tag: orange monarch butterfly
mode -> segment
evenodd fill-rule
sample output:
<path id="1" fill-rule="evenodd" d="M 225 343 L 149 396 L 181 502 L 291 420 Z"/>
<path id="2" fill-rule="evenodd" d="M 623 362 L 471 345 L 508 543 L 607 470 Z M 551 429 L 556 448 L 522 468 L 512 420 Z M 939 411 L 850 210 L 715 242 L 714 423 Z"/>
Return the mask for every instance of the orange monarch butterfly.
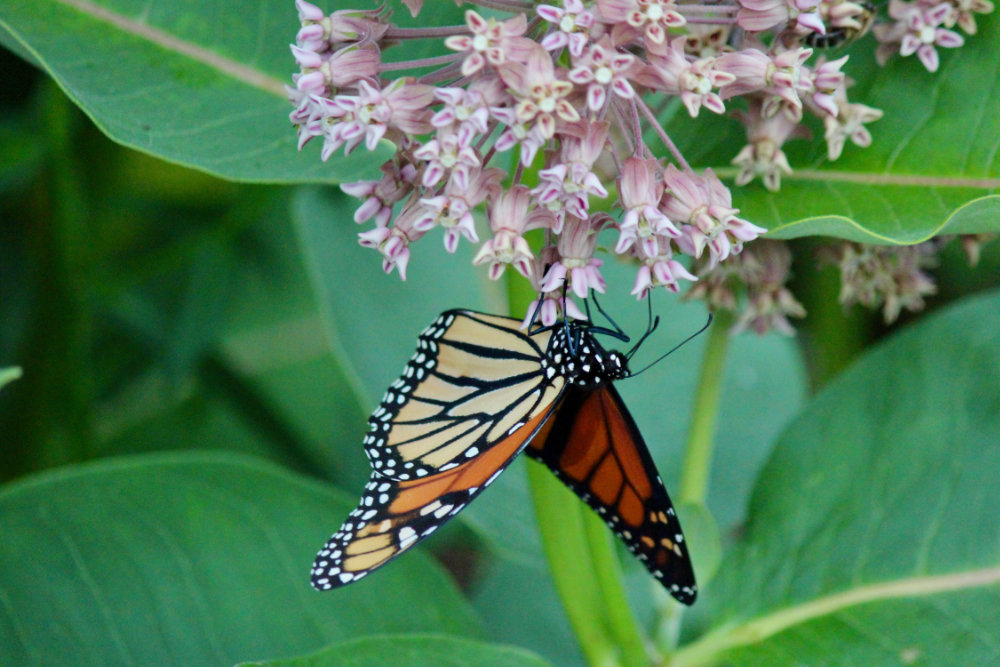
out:
<path id="1" fill-rule="evenodd" d="M 522 450 L 548 466 L 580 498 L 599 513 L 632 552 L 680 603 L 693 604 L 698 590 L 679 521 L 637 427 L 612 383 L 630 375 L 625 354 L 603 349 L 593 333 L 613 333 L 586 322 L 568 322 L 529 333 L 521 330 L 521 320 L 463 310 L 450 310 L 442 314 L 419 336 L 418 349 L 371 417 L 364 447 L 373 469 L 358 506 L 318 553 L 311 572 L 312 586 L 326 591 L 358 580 L 433 533 L 494 481 Z"/>

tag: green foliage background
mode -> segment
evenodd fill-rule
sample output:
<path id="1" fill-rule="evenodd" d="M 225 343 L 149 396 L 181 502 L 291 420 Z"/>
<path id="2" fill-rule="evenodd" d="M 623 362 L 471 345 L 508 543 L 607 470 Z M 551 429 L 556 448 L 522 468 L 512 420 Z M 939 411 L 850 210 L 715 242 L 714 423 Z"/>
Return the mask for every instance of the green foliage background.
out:
<path id="1" fill-rule="evenodd" d="M 416 334 L 443 309 L 462 306 L 503 313 L 511 308 L 505 288 L 470 266 L 470 248 L 448 257 L 432 237 L 415 247 L 407 283 L 383 275 L 375 254 L 356 246 L 351 201 L 328 185 L 371 175 L 388 152 L 319 162 L 315 145 L 297 154 L 281 87 L 294 67 L 286 48 L 297 26 L 292 3 L 283 1 L 158 3 L 2 0 L 0 151 L 0 662 L 7 664 L 415 664 L 575 664 L 594 659 L 571 628 L 546 568 L 521 461 L 436 539 L 358 585 L 322 596 L 308 588 L 308 570 L 315 552 L 353 505 L 369 471 L 359 444 L 366 416 L 410 355 Z M 954 247 L 945 252 L 929 312 L 886 331 L 869 314 L 841 312 L 834 276 L 812 269 L 811 252 L 820 234 L 887 243 L 913 242 L 944 233 L 998 231 L 998 21 L 990 16 L 967 46 L 945 56 L 935 77 L 907 60 L 876 70 L 862 42 L 852 50 L 853 97 L 886 111 L 869 150 L 850 148 L 832 165 L 805 141 L 788 149 L 797 171 L 776 195 L 751 186 L 734 195 L 747 218 L 795 241 L 796 285 L 811 314 L 798 339 L 738 337 L 728 344 L 706 506 L 682 508 L 703 591 L 699 603 L 681 616 L 639 566 L 623 557 L 622 574 L 637 627 L 675 664 L 983 664 L 1000 660 L 1000 528 L 994 509 L 1000 500 L 1000 256 L 992 247 L 972 272 Z M 705 342 L 701 338 L 622 388 L 669 488 L 676 489 Z M 742 140 L 731 119 L 693 123 L 676 116 L 669 127 L 693 162 L 725 173 Z M 704 322 L 700 306 L 660 299 L 665 324 L 644 351 L 668 348 Z M 631 267 L 609 261 L 610 305 L 627 331 L 641 330 L 645 310 L 627 297 Z M 456 23 L 457 10 L 449 3 L 427 3 L 427 22 Z M 629 662 L 625 649 L 607 662 Z"/>

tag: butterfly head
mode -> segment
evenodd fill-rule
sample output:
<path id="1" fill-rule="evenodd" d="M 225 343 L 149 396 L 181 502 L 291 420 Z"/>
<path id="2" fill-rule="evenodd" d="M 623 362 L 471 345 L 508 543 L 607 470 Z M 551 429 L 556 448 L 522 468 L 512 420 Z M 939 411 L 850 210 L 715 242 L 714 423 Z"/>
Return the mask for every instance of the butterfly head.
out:
<path id="1" fill-rule="evenodd" d="M 591 331 L 589 325 L 574 322 L 566 326 L 557 326 L 550 339 L 546 353 L 546 363 L 552 367 L 555 373 L 564 377 L 571 383 L 581 386 L 592 386 L 621 379 L 630 375 L 626 356 L 618 351 L 605 349 Z"/>

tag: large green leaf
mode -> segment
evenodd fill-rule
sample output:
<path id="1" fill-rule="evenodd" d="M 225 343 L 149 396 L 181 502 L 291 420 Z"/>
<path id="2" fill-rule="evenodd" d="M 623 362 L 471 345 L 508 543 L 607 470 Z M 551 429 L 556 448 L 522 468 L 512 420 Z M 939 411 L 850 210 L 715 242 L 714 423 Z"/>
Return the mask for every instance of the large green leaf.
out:
<path id="1" fill-rule="evenodd" d="M 291 110 L 284 88 L 298 68 L 289 50 L 299 26 L 294 3 L 283 0 L 244 0 L 237 5 L 223 0 L 177 0 L 152 6 L 141 0 L 10 0 L 0 4 L 0 40 L 42 67 L 109 137 L 129 147 L 230 179 L 260 182 L 339 182 L 377 175 L 377 166 L 389 156 L 391 149 L 386 144 L 373 156 L 362 149 L 346 159 L 340 154 L 321 164 L 316 145 L 300 154 L 296 153 L 296 137 L 287 117 Z M 386 52 L 388 60 L 439 54 L 443 47 L 429 39 Z M 462 14 L 450 3 L 429 3 L 420 19 L 446 25 L 458 22 Z M 395 11 L 394 20 L 404 26 L 412 23 L 406 11 Z M 327 10 L 341 9 L 334 3 L 328 3 Z"/>
<path id="2" fill-rule="evenodd" d="M 301 156 L 295 150 L 296 136 L 288 120 L 289 107 L 283 87 L 297 69 L 288 47 L 299 25 L 293 4 L 279 0 L 251 0 L 238 5 L 220 0 L 182 0 L 154 5 L 138 0 L 103 1 L 11 0 L 0 5 L 0 25 L 23 51 L 27 51 L 104 132 L 117 142 L 168 160 L 235 180 L 280 182 L 341 181 L 381 162 L 362 151 L 348 161 L 338 157 L 323 165 L 314 149 Z"/>
<path id="3" fill-rule="evenodd" d="M 1000 494 L 1000 384 L 1000 292 L 965 301 L 904 331 L 866 356 L 828 385 L 780 440 L 754 491 L 745 538 L 723 563 L 717 578 L 702 596 L 715 629 L 680 653 L 677 662 L 687 664 L 725 657 L 738 664 L 763 664 L 789 654 L 805 664 L 869 664 L 873 656 L 923 656 L 931 664 L 983 664 L 1000 659 L 1000 646 L 990 638 L 1000 633 L 1000 531 L 995 516 Z M 835 637 L 839 655 L 828 654 Z"/>
<path id="4" fill-rule="evenodd" d="M 288 659 L 245 664 L 263 667 L 319 667 L 325 665 L 344 667 L 409 667 L 413 665 L 433 665 L 437 667 L 464 667 L 470 665 L 488 665 L 492 667 L 543 667 L 549 664 L 538 656 L 523 649 L 450 637 L 419 635 L 386 635 L 359 639 L 336 644 L 311 655 Z"/>
<path id="5" fill-rule="evenodd" d="M 415 631 L 478 635 L 481 627 L 448 578 L 422 554 L 411 555 L 360 584 L 329 594 L 316 593 L 308 584 L 308 569 L 316 550 L 337 526 L 352 504 L 320 486 L 258 460 L 229 455 L 192 453 L 134 457 L 63 468 L 10 484 L 0 492 L 0 662 L 7 664 L 222 664 L 300 654 L 334 642 L 375 633 Z"/>
<path id="6" fill-rule="evenodd" d="M 996 112 L 996 83 L 1000 67 L 1000 52 L 995 48 L 1000 36 L 1000 20 L 993 15 L 979 22 L 980 32 L 968 38 L 963 48 L 942 52 L 942 68 L 935 74 L 925 71 L 915 57 L 894 59 L 882 69 L 873 62 L 874 40 L 865 40 L 855 45 L 845 70 L 860 83 L 849 91 L 850 99 L 884 110 L 884 117 L 870 126 L 874 144 L 864 149 L 848 144 L 840 160 L 828 163 L 818 142 L 808 151 L 795 151 L 795 141 L 788 147 L 796 173 L 782 180 L 782 191 L 772 194 L 758 186 L 740 190 L 734 195 L 743 215 L 769 229 L 771 238 L 792 238 L 824 234 L 871 243 L 915 243 L 939 234 L 987 232 L 1000 230 L 1000 163 L 994 158 L 1000 145 L 1000 117 Z M 822 127 L 816 126 L 816 135 L 822 136 Z"/>

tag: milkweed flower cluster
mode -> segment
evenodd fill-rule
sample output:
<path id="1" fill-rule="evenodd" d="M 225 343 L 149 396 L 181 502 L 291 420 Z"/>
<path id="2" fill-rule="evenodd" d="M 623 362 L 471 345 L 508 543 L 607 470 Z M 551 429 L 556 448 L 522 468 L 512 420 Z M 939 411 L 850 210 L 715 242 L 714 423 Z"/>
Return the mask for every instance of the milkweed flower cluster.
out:
<path id="1" fill-rule="evenodd" d="M 933 280 L 926 270 L 937 264 L 937 252 L 942 242 L 938 239 L 910 246 L 889 246 L 869 245 L 852 242 L 844 242 L 821 249 L 820 260 L 839 266 L 842 282 L 840 301 L 845 305 L 860 304 L 871 308 L 882 307 L 885 323 L 894 322 L 903 310 L 918 311 L 924 307 L 924 297 L 935 294 L 937 290 Z"/>
<path id="2" fill-rule="evenodd" d="M 343 190 L 361 200 L 354 221 L 374 226 L 360 233 L 360 242 L 381 254 L 384 270 L 405 278 L 413 243 L 428 235 L 439 235 L 448 253 L 464 242 L 477 244 L 475 259 L 496 280 L 509 268 L 529 279 L 540 293 L 532 309 L 545 325 L 580 312 L 567 296 L 606 291 L 601 260 L 594 256 L 601 230 L 613 230 L 613 252 L 633 259 L 638 264 L 632 293 L 641 299 L 658 286 L 674 292 L 730 261 L 766 230 L 740 217 L 730 192 L 711 169 L 693 170 L 657 118 L 664 104 L 676 99 L 690 117 L 728 113 L 737 97 L 750 142 L 733 160 L 740 168 L 737 185 L 759 177 L 774 190 L 791 168 L 781 148 L 786 140 L 803 135 L 802 120 L 807 113 L 823 119 L 831 159 L 838 157 L 848 140 L 865 147 L 873 139 L 865 126 L 882 112 L 847 100 L 846 57 L 828 61 L 807 45 L 818 36 L 860 28 L 866 6 L 843 0 L 750 0 L 681 4 L 673 0 L 568 0 L 546 4 L 515 0 L 467 2 L 490 10 L 467 9 L 461 26 L 397 28 L 387 9 L 325 11 L 304 0 L 295 1 L 301 25 L 291 50 L 300 69 L 287 89 L 300 147 L 313 140 L 321 143 L 322 160 L 388 139 L 397 149 L 376 180 L 345 184 Z M 987 10 L 988 0 L 955 0 L 954 11 L 929 9 L 919 2 L 922 40 L 932 26 L 936 46 L 951 46 L 947 23 L 974 27 L 972 14 Z M 383 57 L 390 47 L 416 40 L 438 44 L 439 55 L 422 60 L 390 61 Z M 894 28 L 882 40 L 903 54 L 928 50 Z M 484 211 L 490 236 L 480 239 L 475 211 Z M 422 0 L 403 0 L 414 17 L 422 9 Z M 909 13 L 900 10 L 892 17 L 916 26 Z M 797 313 L 786 299 L 783 313 Z M 531 230 L 543 230 L 529 243 Z"/>

